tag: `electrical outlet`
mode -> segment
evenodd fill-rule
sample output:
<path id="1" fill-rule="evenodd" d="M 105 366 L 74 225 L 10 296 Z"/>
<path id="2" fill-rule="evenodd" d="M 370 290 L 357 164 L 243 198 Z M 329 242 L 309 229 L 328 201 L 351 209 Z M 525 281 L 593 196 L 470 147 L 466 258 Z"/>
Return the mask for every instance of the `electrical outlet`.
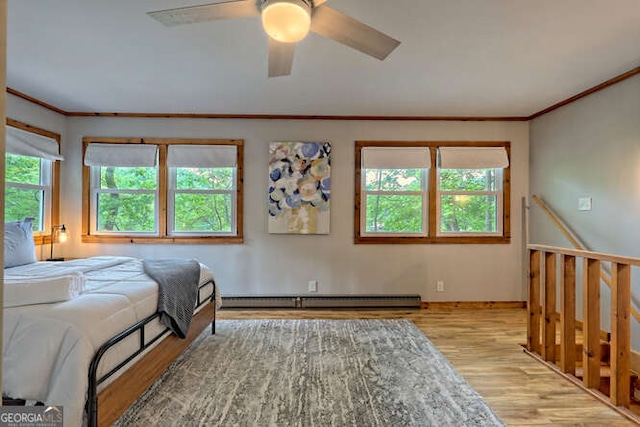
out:
<path id="1" fill-rule="evenodd" d="M 444 282 L 439 280 L 436 285 L 436 292 L 444 292 Z"/>
<path id="2" fill-rule="evenodd" d="M 319 281 L 313 280 L 312 280 L 308 282 L 308 291 L 311 292 L 317 292 L 318 282 Z"/>

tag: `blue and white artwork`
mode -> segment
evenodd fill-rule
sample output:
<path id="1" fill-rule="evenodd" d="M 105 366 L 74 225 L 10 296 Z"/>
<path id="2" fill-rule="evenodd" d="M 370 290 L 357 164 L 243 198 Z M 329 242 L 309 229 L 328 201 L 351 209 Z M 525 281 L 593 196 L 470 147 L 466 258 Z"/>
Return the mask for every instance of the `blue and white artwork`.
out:
<path id="1" fill-rule="evenodd" d="M 269 180 L 269 233 L 298 234 L 330 234 L 330 199 L 331 179 L 330 175 L 331 167 L 330 163 L 331 145 L 327 142 L 271 142 L 270 147 Z"/>

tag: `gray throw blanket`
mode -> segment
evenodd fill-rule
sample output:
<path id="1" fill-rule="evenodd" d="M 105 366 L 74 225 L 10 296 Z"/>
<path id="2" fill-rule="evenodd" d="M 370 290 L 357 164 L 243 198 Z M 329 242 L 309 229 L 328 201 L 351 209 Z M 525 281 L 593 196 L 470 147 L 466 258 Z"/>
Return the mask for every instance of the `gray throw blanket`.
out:
<path id="1" fill-rule="evenodd" d="M 158 307 L 161 322 L 175 333 L 179 338 L 186 338 L 196 302 L 200 275 L 200 265 L 196 260 L 178 259 L 144 259 L 143 264 L 145 273 L 158 283 L 159 287 Z"/>

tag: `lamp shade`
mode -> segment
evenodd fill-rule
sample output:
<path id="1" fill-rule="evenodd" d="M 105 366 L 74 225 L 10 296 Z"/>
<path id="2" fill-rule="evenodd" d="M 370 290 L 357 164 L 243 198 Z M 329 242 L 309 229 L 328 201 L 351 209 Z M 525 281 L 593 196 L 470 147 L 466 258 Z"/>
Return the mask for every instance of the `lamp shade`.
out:
<path id="1" fill-rule="evenodd" d="M 63 243 L 67 241 L 68 239 L 68 234 L 66 228 L 64 224 L 61 225 L 60 231 L 58 235 L 58 241 L 61 243 Z"/>
<path id="2" fill-rule="evenodd" d="M 261 16 L 264 29 L 267 34 L 274 39 L 280 42 L 291 43 L 302 40 L 308 33 L 311 21 L 310 8 L 307 2 L 303 0 L 268 0 L 264 2 Z"/>

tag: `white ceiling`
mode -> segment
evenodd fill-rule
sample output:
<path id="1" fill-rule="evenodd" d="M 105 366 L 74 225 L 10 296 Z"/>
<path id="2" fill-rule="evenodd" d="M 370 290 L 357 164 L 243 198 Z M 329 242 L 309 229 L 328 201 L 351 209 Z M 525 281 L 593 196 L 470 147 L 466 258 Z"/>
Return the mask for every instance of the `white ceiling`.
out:
<path id="1" fill-rule="evenodd" d="M 472 116 L 527 116 L 640 65 L 640 0 L 328 0 L 327 4 L 403 42 L 382 62 L 313 33 L 297 45 L 291 76 L 267 79 L 267 40 L 258 17 L 210 22 L 167 28 L 145 14 L 149 11 L 214 2 L 205 0 L 9 0 L 7 86 L 67 111 L 102 112 L 246 114 Z"/>

